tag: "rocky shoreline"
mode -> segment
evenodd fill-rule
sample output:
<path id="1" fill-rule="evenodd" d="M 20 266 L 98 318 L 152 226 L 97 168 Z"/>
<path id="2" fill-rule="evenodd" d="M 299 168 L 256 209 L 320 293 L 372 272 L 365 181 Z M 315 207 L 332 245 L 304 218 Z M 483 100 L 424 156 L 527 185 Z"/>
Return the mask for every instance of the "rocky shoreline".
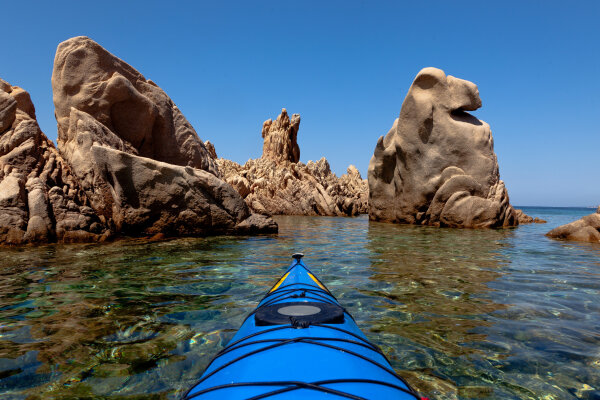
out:
<path id="1" fill-rule="evenodd" d="M 2 81 L 0 94 L 1 118 L 0 159 L 0 244 L 7 245 L 47 242 L 86 242 L 101 241 L 118 236 L 246 234 L 277 233 L 277 225 L 271 218 L 251 212 L 238 192 L 221 179 L 217 165 L 191 125 L 164 91 L 133 68 L 87 37 L 76 37 L 61 43 L 57 49 L 52 77 L 55 111 L 58 124 L 58 148 L 42 133 L 36 121 L 34 108 L 27 93 Z"/>
<path id="2" fill-rule="evenodd" d="M 365 180 L 352 164 L 340 178 L 333 173 L 326 158 L 302 163 L 297 139 L 301 120 L 299 113 L 289 116 L 285 107 L 275 120 L 269 119 L 262 124 L 263 153 L 259 159 L 249 159 L 244 165 L 219 157 L 211 141 L 204 142 L 168 95 L 151 80 L 89 38 L 81 36 L 67 40 L 57 47 L 52 76 L 53 97 L 58 133 L 57 147 L 41 130 L 36 119 L 35 108 L 27 92 L 0 79 L 0 246 L 42 243 L 100 242 L 120 237 L 168 237 L 231 234 L 247 235 L 276 233 L 278 229 L 272 215 L 354 216 L 367 213 L 372 221 L 460 228 L 511 228 L 521 224 L 545 222 L 513 208 L 500 173 L 490 126 L 467 112 L 480 108 L 482 104 L 476 84 L 446 74 L 438 68 L 425 68 L 416 75 L 391 130 L 377 141 Z M 547 236 L 557 239 L 600 242 L 600 208 L 596 213 L 550 231 Z"/>

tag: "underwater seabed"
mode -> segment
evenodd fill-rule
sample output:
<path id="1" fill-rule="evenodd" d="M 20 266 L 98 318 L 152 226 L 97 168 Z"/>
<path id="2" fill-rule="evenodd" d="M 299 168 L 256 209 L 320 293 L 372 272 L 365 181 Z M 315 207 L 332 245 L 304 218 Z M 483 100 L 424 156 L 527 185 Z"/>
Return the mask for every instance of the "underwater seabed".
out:
<path id="1" fill-rule="evenodd" d="M 548 224 L 534 224 L 508 230 L 463 230 L 370 223 L 367 218 L 303 217 L 276 217 L 280 230 L 279 236 L 183 239 L 154 243 L 132 240 L 100 245 L 58 245 L 1 250 L 0 267 L 0 395 L 3 399 L 97 397 L 116 399 L 177 398 L 198 379 L 206 365 L 234 334 L 245 317 L 289 264 L 289 255 L 297 251 L 305 252 L 305 261 L 351 313 L 364 333 L 384 350 L 395 369 L 426 397 L 450 399 L 600 399 L 600 245 L 553 241 L 543 235 L 552 228 L 592 212 L 585 209 L 524 208 L 527 214 L 548 220 Z"/>

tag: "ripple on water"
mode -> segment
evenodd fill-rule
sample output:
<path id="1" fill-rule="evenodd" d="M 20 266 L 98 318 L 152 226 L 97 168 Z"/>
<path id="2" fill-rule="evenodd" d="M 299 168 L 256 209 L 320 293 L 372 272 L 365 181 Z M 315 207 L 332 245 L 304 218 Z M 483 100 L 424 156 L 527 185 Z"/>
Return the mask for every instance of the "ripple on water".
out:
<path id="1" fill-rule="evenodd" d="M 528 213 L 549 220 L 548 225 L 530 225 L 504 231 L 456 230 L 372 223 L 365 218 L 277 217 L 281 232 L 277 237 L 184 239 L 155 243 L 133 240 L 101 245 L 74 245 L 2 250 L 0 265 L 0 395 L 4 398 L 49 398 L 100 397 L 113 398 L 176 398 L 198 378 L 211 357 L 229 341 L 243 320 L 286 267 L 290 253 L 304 251 L 308 263 L 356 319 L 369 338 L 380 345 L 396 369 L 427 397 L 450 399 L 600 399 L 600 246 L 551 241 L 542 235 L 551 228 L 591 212 L 587 210 L 527 209 Z"/>

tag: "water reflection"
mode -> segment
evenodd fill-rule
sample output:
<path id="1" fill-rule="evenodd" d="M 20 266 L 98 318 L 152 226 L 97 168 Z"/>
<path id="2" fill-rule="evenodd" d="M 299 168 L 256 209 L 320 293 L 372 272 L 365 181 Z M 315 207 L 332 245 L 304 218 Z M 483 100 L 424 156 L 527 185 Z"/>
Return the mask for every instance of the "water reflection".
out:
<path id="1" fill-rule="evenodd" d="M 509 261 L 500 251 L 509 245 L 506 239 L 512 235 L 512 231 L 435 229 L 430 227 L 396 226 L 370 222 L 368 236 L 368 246 L 372 260 L 372 284 L 361 292 L 368 297 L 379 297 L 378 311 L 369 322 L 372 331 L 377 331 L 396 368 L 401 370 L 415 386 L 425 392 L 446 398 L 454 398 L 471 377 L 480 375 L 467 363 L 461 363 L 460 359 L 480 357 L 481 351 L 471 343 L 486 341 L 486 335 L 479 328 L 491 325 L 486 316 L 497 310 L 506 309 L 506 305 L 493 302 L 487 295 L 490 289 L 487 283 L 498 278 Z M 468 389 L 478 393 L 478 397 L 491 394 L 494 389 L 481 386 L 481 382 L 476 382 L 480 387 Z"/>

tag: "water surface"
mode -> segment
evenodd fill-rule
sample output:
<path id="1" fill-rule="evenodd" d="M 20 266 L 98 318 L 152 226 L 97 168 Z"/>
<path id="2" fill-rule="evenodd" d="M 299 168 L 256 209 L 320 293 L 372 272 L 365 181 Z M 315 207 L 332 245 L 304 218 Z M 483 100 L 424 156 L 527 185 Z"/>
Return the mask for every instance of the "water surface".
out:
<path id="1" fill-rule="evenodd" d="M 458 230 L 371 223 L 366 218 L 276 217 L 281 230 L 279 236 L 183 239 L 154 243 L 132 240 L 100 245 L 62 245 L 0 250 L 0 397 L 8 399 L 43 398 L 171 399 L 179 396 L 197 380 L 213 355 L 223 347 L 274 281 L 283 273 L 293 252 L 304 251 L 307 263 L 354 316 L 367 336 L 382 347 L 396 370 L 426 396 L 443 399 L 600 399 L 600 245 L 554 241 L 542 236 L 552 228 L 594 211 L 590 209 L 527 208 L 525 212 L 548 220 L 548 224 L 533 224 L 509 230 Z"/>

